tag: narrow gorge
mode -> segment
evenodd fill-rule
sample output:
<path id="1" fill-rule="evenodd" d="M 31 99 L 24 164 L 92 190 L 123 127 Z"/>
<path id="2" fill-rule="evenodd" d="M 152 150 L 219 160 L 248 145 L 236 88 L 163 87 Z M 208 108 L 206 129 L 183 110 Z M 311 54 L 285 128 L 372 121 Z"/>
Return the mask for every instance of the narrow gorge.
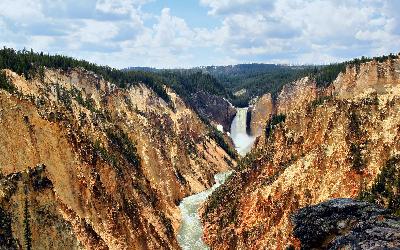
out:
<path id="1" fill-rule="evenodd" d="M 184 198 L 179 206 L 182 216 L 182 220 L 178 235 L 178 241 L 183 250 L 199 250 L 208 249 L 207 245 L 202 241 L 203 231 L 201 222 L 199 217 L 198 210 L 203 203 L 219 186 L 223 184 L 228 177 L 232 174 L 232 170 L 226 172 L 218 173 L 214 177 L 216 183 L 209 189 L 197 194 Z M 255 137 L 248 135 L 246 127 L 247 121 L 247 116 L 248 108 L 236 108 L 236 115 L 232 121 L 230 134 L 236 149 L 241 156 L 244 156 L 250 150 Z"/>
<path id="2" fill-rule="evenodd" d="M 18 249 L 28 244 L 34 249 L 178 249 L 179 245 L 176 236 L 181 220 L 178 204 L 183 198 L 210 188 L 215 174 L 231 170 L 235 163 L 234 155 L 227 152 L 229 144 L 213 127 L 207 124 L 171 89 L 167 89 L 164 99 L 143 81 L 131 86 L 122 88 L 98 75 L 82 68 L 72 68 L 67 70 L 55 69 L 44 69 L 42 78 L 36 77 L 29 78 L 7 69 L 1 72 L 10 88 L 0 90 L 0 213 L 1 217 L 0 244 L 8 249 Z"/>

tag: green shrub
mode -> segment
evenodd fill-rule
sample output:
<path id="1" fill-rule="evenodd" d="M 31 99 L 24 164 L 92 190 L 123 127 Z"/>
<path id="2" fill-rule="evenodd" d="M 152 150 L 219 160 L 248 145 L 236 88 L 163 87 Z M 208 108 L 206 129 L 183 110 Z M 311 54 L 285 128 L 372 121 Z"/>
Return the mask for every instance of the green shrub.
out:
<path id="1" fill-rule="evenodd" d="M 313 109 L 317 108 L 319 106 L 323 105 L 324 103 L 329 101 L 333 99 L 333 97 L 331 96 L 323 96 L 321 97 L 320 97 L 310 103 L 310 107 Z"/>
<path id="2" fill-rule="evenodd" d="M 363 171 L 366 164 L 365 160 L 362 154 L 363 147 L 369 142 L 365 138 L 365 131 L 361 128 L 362 120 L 361 116 L 357 112 L 359 106 L 352 106 L 348 115 L 349 122 L 348 127 L 349 133 L 346 139 L 350 146 L 349 150 L 350 152 L 350 159 L 352 163 L 352 167 L 355 171 L 359 172 Z"/>
<path id="3" fill-rule="evenodd" d="M 350 146 L 350 150 L 352 162 L 352 169 L 357 170 L 355 171 L 360 172 L 364 169 L 365 165 L 365 161 L 363 157 L 361 152 L 362 150 L 361 146 L 358 144 L 352 143 Z"/>
<path id="4" fill-rule="evenodd" d="M 12 230 L 12 219 L 11 214 L 10 214 L 1 207 L 0 208 L 0 248 L 5 249 L 18 249 L 16 241 L 13 237 Z"/>
<path id="5" fill-rule="evenodd" d="M 225 151 L 231 158 L 236 159 L 237 159 L 238 155 L 237 154 L 232 148 L 225 140 L 223 135 L 222 132 L 218 131 L 218 130 L 211 126 L 209 126 L 209 137 L 213 139 L 217 144 L 220 147 L 225 150 Z"/>
<path id="6" fill-rule="evenodd" d="M 137 151 L 136 147 L 125 132 L 120 129 L 113 130 L 109 129 L 108 131 L 107 129 L 107 135 L 111 142 L 114 148 L 116 148 L 124 157 L 127 161 L 137 168 L 140 166 L 140 159 L 137 153 Z"/>
<path id="7" fill-rule="evenodd" d="M 24 226 L 24 237 L 26 249 L 28 250 L 32 249 L 32 236 L 30 222 L 29 204 L 27 198 L 25 198 L 24 209 L 24 222 L 23 220 Z"/>
<path id="8" fill-rule="evenodd" d="M 276 126 L 281 123 L 285 122 L 286 118 L 286 115 L 282 114 L 277 114 L 279 115 L 272 115 L 272 116 L 269 120 L 266 126 L 266 131 L 265 131 L 267 139 L 268 138 L 269 138 Z"/>
<path id="9" fill-rule="evenodd" d="M 374 183 L 370 189 L 362 191 L 359 196 L 360 199 L 365 201 L 372 202 L 385 207 L 389 209 L 398 216 L 400 216 L 400 156 L 396 156 L 389 159 L 381 170 L 381 172 L 376 178 Z"/>
<path id="10" fill-rule="evenodd" d="M 15 86 L 10 82 L 5 73 L 6 72 L 1 71 L 0 74 L 0 89 L 3 89 L 11 93 L 15 91 Z"/>

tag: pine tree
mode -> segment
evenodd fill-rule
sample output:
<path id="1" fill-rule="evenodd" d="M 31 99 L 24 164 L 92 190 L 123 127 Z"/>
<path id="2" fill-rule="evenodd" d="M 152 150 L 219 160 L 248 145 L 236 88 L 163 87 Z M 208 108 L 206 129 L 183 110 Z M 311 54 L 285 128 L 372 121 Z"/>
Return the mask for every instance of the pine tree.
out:
<path id="1" fill-rule="evenodd" d="M 31 250 L 32 248 L 31 229 L 30 224 L 30 220 L 29 205 L 27 197 L 25 197 L 24 217 L 24 222 L 23 220 L 24 226 L 24 231 L 25 245 L 27 250 Z"/>

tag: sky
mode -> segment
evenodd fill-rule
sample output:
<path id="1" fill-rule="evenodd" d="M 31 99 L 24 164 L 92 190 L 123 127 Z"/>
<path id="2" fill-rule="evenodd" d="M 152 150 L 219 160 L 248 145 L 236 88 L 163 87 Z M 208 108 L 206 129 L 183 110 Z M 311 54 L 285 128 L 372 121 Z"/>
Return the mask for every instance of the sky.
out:
<path id="1" fill-rule="evenodd" d="M 163 68 L 190 67 L 206 65 L 226 65 L 242 63 L 322 64 L 341 61 L 362 56 L 374 56 L 400 52 L 400 0 L 173 0 L 0 0 L 0 45 L 17 49 L 25 48 L 52 54 L 62 54 L 117 68 L 134 66 Z"/>

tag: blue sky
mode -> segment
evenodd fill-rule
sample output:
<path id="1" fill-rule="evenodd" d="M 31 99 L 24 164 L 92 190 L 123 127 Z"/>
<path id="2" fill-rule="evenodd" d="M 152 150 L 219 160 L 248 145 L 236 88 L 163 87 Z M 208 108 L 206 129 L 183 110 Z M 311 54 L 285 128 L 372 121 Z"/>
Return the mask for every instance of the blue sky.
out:
<path id="1" fill-rule="evenodd" d="M 0 45 L 20 49 L 24 48 L 56 54 L 63 54 L 118 68 L 133 66 L 146 66 L 162 68 L 189 67 L 204 65 L 223 65 L 254 62 L 304 64 L 316 64 L 340 61 L 364 55 L 371 56 L 400 52 L 400 1 L 396 0 L 174 0 L 0 0 Z"/>

